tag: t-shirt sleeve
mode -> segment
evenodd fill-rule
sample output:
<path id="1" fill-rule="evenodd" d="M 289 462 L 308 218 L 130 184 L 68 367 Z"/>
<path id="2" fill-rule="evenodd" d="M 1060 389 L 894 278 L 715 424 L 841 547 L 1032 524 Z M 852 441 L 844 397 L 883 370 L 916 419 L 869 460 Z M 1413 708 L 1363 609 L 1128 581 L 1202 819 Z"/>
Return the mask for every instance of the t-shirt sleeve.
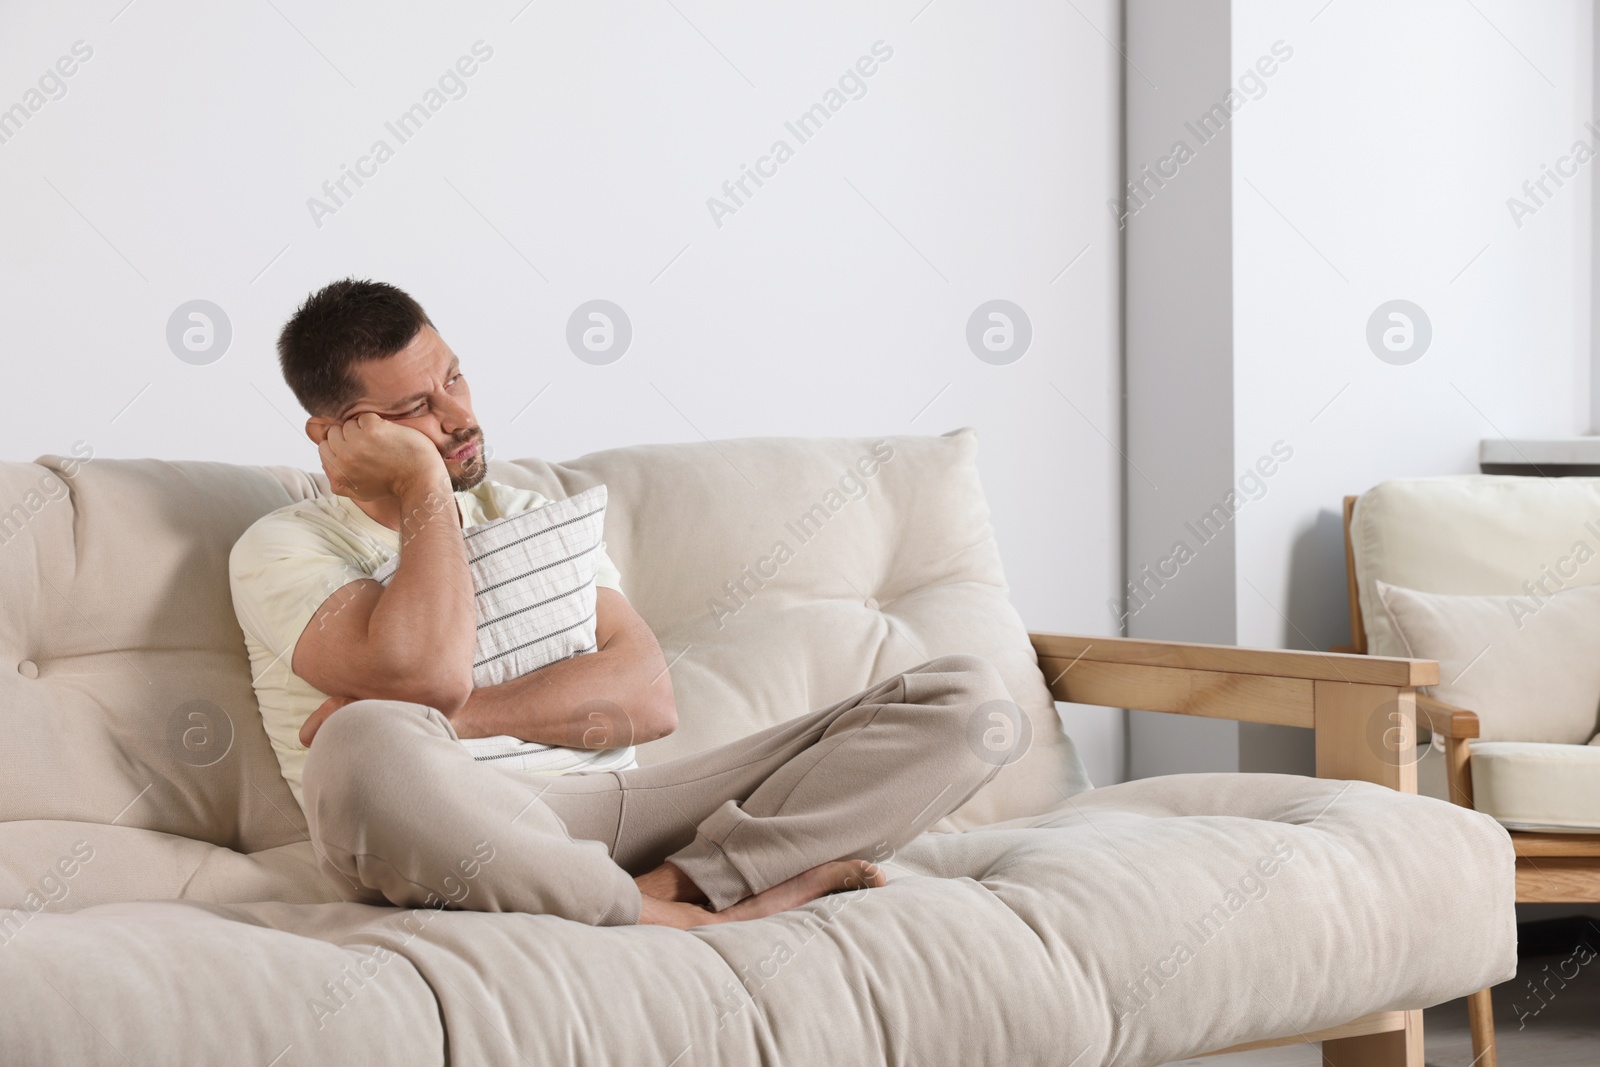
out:
<path id="1" fill-rule="evenodd" d="M 596 551 L 596 567 L 595 586 L 610 588 L 626 596 L 621 584 L 621 575 L 619 570 L 605 552 L 605 542 L 602 541 Z"/>
<path id="2" fill-rule="evenodd" d="M 320 606 L 343 586 L 370 576 L 308 524 L 268 516 L 247 529 L 231 550 L 229 570 L 232 599 L 241 630 L 288 663 L 299 638 Z"/>

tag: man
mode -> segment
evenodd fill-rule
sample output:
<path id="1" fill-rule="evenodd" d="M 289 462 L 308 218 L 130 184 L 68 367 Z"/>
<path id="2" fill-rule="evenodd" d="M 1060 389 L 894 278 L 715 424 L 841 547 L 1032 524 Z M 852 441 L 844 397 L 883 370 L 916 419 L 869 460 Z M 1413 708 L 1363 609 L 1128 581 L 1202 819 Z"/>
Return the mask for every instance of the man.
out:
<path id="1" fill-rule="evenodd" d="M 880 861 L 975 793 L 999 768 L 967 747 L 967 726 L 981 704 L 1009 698 L 995 668 L 975 655 L 940 656 L 837 703 L 708 752 L 645 768 L 617 755 L 672 732 L 678 719 L 666 662 L 653 634 L 623 594 L 617 569 L 601 548 L 597 556 L 595 649 L 491 687 L 473 687 L 474 593 L 461 530 L 545 503 L 543 496 L 486 480 L 485 444 L 460 362 L 416 301 L 391 285 L 346 278 L 310 296 L 284 327 L 277 346 L 285 379 L 310 416 L 305 424 L 335 495 L 299 502 L 264 516 L 239 539 L 229 559 L 234 603 L 249 646 L 260 708 L 286 780 L 304 809 L 321 867 L 347 899 L 415 907 L 443 900 L 461 908 L 552 913 L 596 925 L 651 923 L 681 928 L 772 914 L 841 889 L 884 885 Z M 504 735 L 567 749 L 573 757 L 555 774 L 510 771 L 475 761 L 461 739 Z M 616 730 L 593 730 L 594 707 L 615 708 Z M 399 566 L 386 586 L 369 576 L 397 552 Z"/>

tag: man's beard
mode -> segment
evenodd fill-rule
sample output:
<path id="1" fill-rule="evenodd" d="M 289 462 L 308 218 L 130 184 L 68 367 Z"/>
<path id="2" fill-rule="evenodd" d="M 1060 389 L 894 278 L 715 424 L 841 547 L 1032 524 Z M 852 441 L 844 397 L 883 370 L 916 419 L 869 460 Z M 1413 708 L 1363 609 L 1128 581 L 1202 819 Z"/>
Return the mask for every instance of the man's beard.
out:
<path id="1" fill-rule="evenodd" d="M 476 439 L 478 443 L 478 452 L 459 465 L 459 474 L 450 461 L 445 462 L 450 476 L 453 491 L 460 492 L 467 491 L 479 485 L 487 475 L 486 445 L 480 428 L 475 428 L 464 437 L 458 437 L 452 447 L 452 451 L 457 449 Z"/>

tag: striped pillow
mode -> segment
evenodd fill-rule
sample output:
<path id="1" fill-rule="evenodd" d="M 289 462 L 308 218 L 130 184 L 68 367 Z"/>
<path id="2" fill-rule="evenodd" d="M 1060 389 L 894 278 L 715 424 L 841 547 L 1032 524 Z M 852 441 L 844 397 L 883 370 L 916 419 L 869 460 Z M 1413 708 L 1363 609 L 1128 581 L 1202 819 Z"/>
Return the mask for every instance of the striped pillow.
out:
<path id="1" fill-rule="evenodd" d="M 464 532 L 476 594 L 477 640 L 472 682 L 478 688 L 499 684 L 571 656 L 596 650 L 596 552 L 601 544 L 608 489 L 602 483 L 568 498 L 551 502 L 508 517 L 473 526 Z M 372 577 L 386 586 L 400 564 L 397 553 L 375 571 Z"/>

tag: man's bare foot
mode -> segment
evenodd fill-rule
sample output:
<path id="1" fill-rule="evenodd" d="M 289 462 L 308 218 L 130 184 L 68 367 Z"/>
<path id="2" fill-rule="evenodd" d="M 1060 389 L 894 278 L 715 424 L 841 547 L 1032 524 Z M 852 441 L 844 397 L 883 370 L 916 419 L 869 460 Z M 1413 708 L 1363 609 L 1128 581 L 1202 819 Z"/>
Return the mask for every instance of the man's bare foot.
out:
<path id="1" fill-rule="evenodd" d="M 883 886 L 887 880 L 877 865 L 865 860 L 838 860 L 819 865 L 768 889 L 738 902 L 719 912 L 713 912 L 695 904 L 656 897 L 641 888 L 640 924 L 665 925 L 680 929 L 720 922 L 739 921 L 763 917 L 793 908 L 824 895 L 845 890 Z"/>
<path id="2" fill-rule="evenodd" d="M 717 914 L 695 904 L 661 899 L 641 892 L 641 907 L 638 925 L 662 925 L 684 930 L 698 926 L 723 921 Z"/>
<path id="3" fill-rule="evenodd" d="M 865 860 L 836 860 L 819 865 L 762 892 L 738 902 L 715 914 L 724 921 L 738 921 L 761 917 L 790 909 L 822 896 L 839 891 L 882 886 L 887 880 L 877 865 Z"/>

